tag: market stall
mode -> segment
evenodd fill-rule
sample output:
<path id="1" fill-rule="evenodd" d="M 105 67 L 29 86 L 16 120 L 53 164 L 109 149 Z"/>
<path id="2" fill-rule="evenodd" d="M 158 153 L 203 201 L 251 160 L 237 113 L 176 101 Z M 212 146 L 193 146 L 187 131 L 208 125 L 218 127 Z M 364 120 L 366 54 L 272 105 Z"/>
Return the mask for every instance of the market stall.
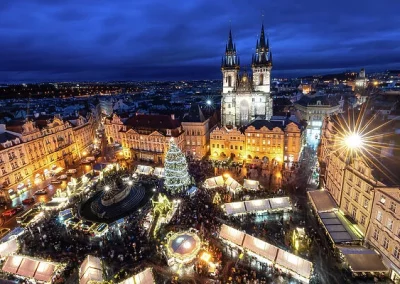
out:
<path id="1" fill-rule="evenodd" d="M 258 190 L 259 188 L 259 181 L 252 180 L 246 179 L 244 179 L 244 182 L 243 187 L 249 190 Z"/>
<path id="2" fill-rule="evenodd" d="M 211 189 L 216 188 L 217 186 L 217 184 L 215 180 L 215 177 L 210 178 L 206 179 L 204 183 L 204 187 Z"/>
<path id="3" fill-rule="evenodd" d="M 241 189 L 241 186 L 236 180 L 229 176 L 226 180 L 225 183 L 225 184 L 227 187 L 227 189 L 234 193 L 235 193 Z"/>
<path id="4" fill-rule="evenodd" d="M 201 241 L 199 237 L 195 233 L 188 231 L 183 231 L 185 232 L 171 233 L 167 236 L 167 251 L 168 255 L 172 261 L 177 263 L 186 264 L 192 262 L 196 258 L 199 251 L 201 247 Z"/>
<path id="5" fill-rule="evenodd" d="M 227 215 L 232 215 L 245 214 L 246 212 L 246 208 L 244 204 L 244 202 L 234 202 L 230 203 L 225 203 L 225 210 Z"/>
<path id="6" fill-rule="evenodd" d="M 247 234 L 246 234 L 244 239 L 243 248 L 244 248 L 265 259 L 270 263 L 274 263 L 278 252 L 278 248 L 266 242 Z"/>
<path id="7" fill-rule="evenodd" d="M 352 272 L 357 273 L 374 273 L 379 272 L 377 273 L 387 272 L 388 268 L 384 265 L 380 256 L 373 250 L 360 246 L 337 246 L 340 252 L 341 256 L 342 256 Z"/>
<path id="8" fill-rule="evenodd" d="M 292 273 L 294 277 L 304 282 L 308 283 L 311 276 L 312 270 L 312 263 L 302 258 L 281 249 L 279 248 L 275 263 L 282 269 L 284 269 Z"/>
<path id="9" fill-rule="evenodd" d="M 223 239 L 239 246 L 242 246 L 244 240 L 245 234 L 245 233 L 238 230 L 232 227 L 222 224 L 220 232 L 219 237 Z"/>
<path id="10" fill-rule="evenodd" d="M 92 281 L 103 281 L 103 271 L 100 259 L 96 257 L 89 255 L 88 255 L 83 262 L 80 267 L 79 272 L 79 283 L 81 284 L 85 284 Z"/>
<path id="11" fill-rule="evenodd" d="M 0 257 L 5 257 L 15 253 L 18 249 L 18 246 L 17 239 L 11 239 L 6 242 L 0 244 Z"/>
<path id="12" fill-rule="evenodd" d="M 120 284 L 151 284 L 156 283 L 151 268 L 146 268 L 146 269 L 139 273 L 119 283 Z"/>
<path id="13" fill-rule="evenodd" d="M 278 197 L 276 198 L 272 198 L 268 199 L 271 207 L 271 210 L 276 210 L 280 211 L 291 210 L 292 208 L 291 202 L 289 197 Z"/>
<path id="14" fill-rule="evenodd" d="M 138 165 L 136 171 L 137 174 L 148 175 L 149 175 L 153 172 L 153 168 L 149 166 L 142 165 Z"/>
<path id="15" fill-rule="evenodd" d="M 164 178 L 165 177 L 165 173 L 164 168 L 160 167 L 156 167 L 154 170 L 153 175 L 154 175 L 160 178 Z"/>
<path id="16" fill-rule="evenodd" d="M 248 213 L 261 213 L 267 211 L 271 209 L 270 203 L 269 203 L 268 199 L 259 199 L 257 200 L 252 200 L 246 201 L 244 202 Z"/>
<path id="17" fill-rule="evenodd" d="M 42 281 L 50 284 L 52 278 L 55 273 L 57 269 L 58 264 L 46 261 L 25 256 L 17 255 L 13 255 L 8 257 L 7 258 L 2 269 L 3 271 L 21 276 L 27 278 L 33 278 L 38 281 Z"/>

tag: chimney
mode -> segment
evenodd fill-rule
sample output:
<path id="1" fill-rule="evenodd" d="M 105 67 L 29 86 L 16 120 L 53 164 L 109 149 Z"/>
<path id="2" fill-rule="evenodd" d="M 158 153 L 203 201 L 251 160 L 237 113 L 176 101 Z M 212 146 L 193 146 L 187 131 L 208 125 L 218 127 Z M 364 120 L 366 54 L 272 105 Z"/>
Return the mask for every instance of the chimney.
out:
<path id="1" fill-rule="evenodd" d="M 175 120 L 175 116 L 176 115 L 172 114 L 171 115 L 172 120 Z"/>
<path id="2" fill-rule="evenodd" d="M 6 130 L 6 125 L 4 124 L 0 124 L 0 134 L 4 133 Z"/>

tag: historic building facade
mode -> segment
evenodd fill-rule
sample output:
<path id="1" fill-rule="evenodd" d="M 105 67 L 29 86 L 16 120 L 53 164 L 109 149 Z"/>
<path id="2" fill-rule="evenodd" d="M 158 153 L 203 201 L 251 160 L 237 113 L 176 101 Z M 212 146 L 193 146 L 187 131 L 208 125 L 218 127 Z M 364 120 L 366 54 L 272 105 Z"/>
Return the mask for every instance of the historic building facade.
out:
<path id="1" fill-rule="evenodd" d="M 221 108 L 221 121 L 223 126 L 234 127 L 238 127 L 246 125 L 255 119 L 265 119 L 269 120 L 272 116 L 272 99 L 270 96 L 270 89 L 272 62 L 272 55 L 270 51 L 268 40 L 265 39 L 264 26 L 262 26 L 259 40 L 257 40 L 256 51 L 252 58 L 252 76 L 246 72 L 239 74 L 240 68 L 240 63 L 236 51 L 236 47 L 233 41 L 232 34 L 230 30 L 228 41 L 222 63 L 221 67 L 223 78 L 223 86 Z"/>
<path id="2" fill-rule="evenodd" d="M 168 148 L 170 138 L 173 138 L 180 149 L 185 152 L 185 134 L 182 126 L 179 120 L 175 119 L 174 115 L 136 115 L 123 121 L 115 113 L 111 119 L 106 119 L 105 124 L 105 132 L 107 136 L 107 140 L 111 142 L 118 141 L 122 147 L 122 152 L 125 158 L 130 158 L 137 160 L 151 161 L 157 163 L 163 163 L 165 158 L 165 154 Z"/>
<path id="3" fill-rule="evenodd" d="M 218 127 L 211 132 L 210 143 L 211 156 L 214 158 L 223 157 L 231 157 L 245 160 L 260 159 L 266 159 L 269 161 L 288 165 L 293 162 L 298 162 L 302 148 L 302 136 L 303 130 L 299 125 L 289 120 L 276 121 L 256 120 L 241 129 L 234 128 Z"/>

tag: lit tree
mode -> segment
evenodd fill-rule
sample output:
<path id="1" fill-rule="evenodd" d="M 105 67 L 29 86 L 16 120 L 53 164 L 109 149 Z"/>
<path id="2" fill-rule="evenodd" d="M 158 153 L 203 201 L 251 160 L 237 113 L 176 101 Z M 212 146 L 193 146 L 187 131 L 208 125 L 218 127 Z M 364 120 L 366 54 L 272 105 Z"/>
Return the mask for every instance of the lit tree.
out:
<path id="1" fill-rule="evenodd" d="M 172 194 L 176 194 L 184 190 L 190 183 L 190 177 L 188 173 L 188 168 L 186 158 L 184 155 L 175 143 L 172 137 L 171 138 L 168 151 L 167 150 L 165 161 L 165 186 L 168 191 Z"/>

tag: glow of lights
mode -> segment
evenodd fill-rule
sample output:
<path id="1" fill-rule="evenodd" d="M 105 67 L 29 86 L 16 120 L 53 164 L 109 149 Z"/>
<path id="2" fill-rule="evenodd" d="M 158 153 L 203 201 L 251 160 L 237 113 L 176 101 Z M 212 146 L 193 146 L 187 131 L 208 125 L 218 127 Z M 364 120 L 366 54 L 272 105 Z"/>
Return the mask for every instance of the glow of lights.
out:
<path id="1" fill-rule="evenodd" d="M 206 103 L 209 107 L 210 106 L 212 105 L 212 101 L 211 100 L 207 100 Z"/>
<path id="2" fill-rule="evenodd" d="M 110 187 L 109 186 L 105 186 L 104 189 L 105 191 L 109 191 L 110 189 Z"/>
<path id="3" fill-rule="evenodd" d="M 84 155 L 82 156 L 86 156 L 87 154 L 87 152 L 85 150 L 82 154 Z"/>
<path id="4" fill-rule="evenodd" d="M 133 184 L 133 182 L 132 181 L 128 181 L 128 183 L 131 187 Z"/>
<path id="5" fill-rule="evenodd" d="M 153 192 L 157 191 L 156 190 L 156 188 L 153 188 Z"/>
<path id="6" fill-rule="evenodd" d="M 186 249 L 190 249 L 192 245 L 189 241 L 187 241 L 183 243 L 183 247 Z"/>
<path id="7" fill-rule="evenodd" d="M 228 173 L 226 173 L 224 174 L 223 175 L 224 178 L 229 178 L 230 176 L 230 174 Z"/>
<path id="8" fill-rule="evenodd" d="M 359 134 L 355 133 L 351 133 L 345 137 L 344 140 L 345 145 L 350 149 L 356 149 L 360 148 L 363 144 L 362 138 Z"/>
<path id="9" fill-rule="evenodd" d="M 209 262 L 211 258 L 211 255 L 209 253 L 205 252 L 203 252 L 200 258 L 202 260 L 206 262 Z"/>

